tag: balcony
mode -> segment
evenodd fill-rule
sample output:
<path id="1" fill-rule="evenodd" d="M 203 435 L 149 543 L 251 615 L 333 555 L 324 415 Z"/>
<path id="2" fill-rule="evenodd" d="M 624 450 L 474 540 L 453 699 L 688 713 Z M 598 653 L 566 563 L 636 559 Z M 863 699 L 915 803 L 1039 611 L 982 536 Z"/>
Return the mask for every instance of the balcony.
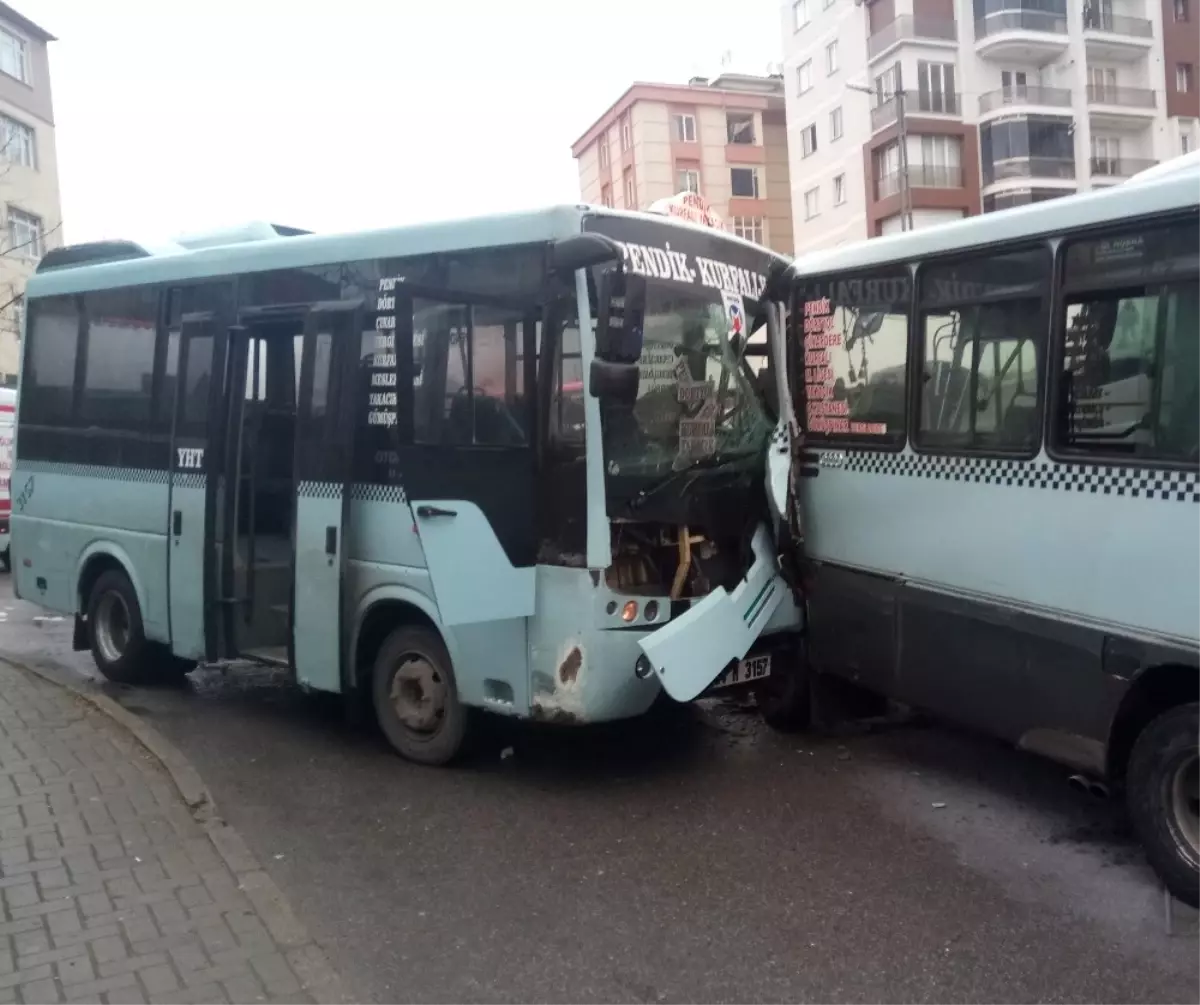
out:
<path id="1" fill-rule="evenodd" d="M 924 16 L 902 15 L 868 38 L 868 60 L 874 61 L 905 41 L 920 41 L 953 46 L 957 46 L 957 25 L 954 20 L 936 17 Z"/>
<path id="2" fill-rule="evenodd" d="M 1067 22 L 1065 13 L 1018 8 L 992 12 L 975 22 L 976 53 L 983 58 L 1012 63 L 1038 66 L 1050 62 L 1062 54 L 1068 48 Z"/>
<path id="3" fill-rule="evenodd" d="M 1097 158 L 1093 157 L 1090 162 L 1093 184 L 1115 183 L 1127 179 L 1144 170 L 1157 164 L 1157 160 L 1149 159 L 1127 158 Z"/>
<path id="4" fill-rule="evenodd" d="M 1089 60 L 1108 61 L 1135 61 L 1147 55 L 1153 45 L 1153 24 L 1146 18 L 1117 15 L 1104 10 L 1085 10 L 1083 21 L 1083 30 L 1086 54 Z"/>
<path id="5" fill-rule="evenodd" d="M 892 96 L 871 110 L 872 133 L 880 131 L 898 120 L 901 102 L 903 101 L 905 114 L 910 117 L 917 115 L 962 118 L 962 104 L 961 95 L 955 92 L 931 91 L 906 91 Z"/>
<path id="6" fill-rule="evenodd" d="M 1105 85 L 1089 85 L 1086 90 L 1089 115 L 1093 125 L 1097 127 L 1124 130 L 1142 130 L 1154 119 L 1157 101 L 1155 92 L 1149 89 L 1121 87 Z"/>
<path id="7" fill-rule="evenodd" d="M 1069 157 L 1017 156 L 983 164 L 983 181 L 985 186 L 998 182 L 1013 179 L 1072 180 L 1076 178 L 1076 165 L 1074 159 Z"/>
<path id="8" fill-rule="evenodd" d="M 963 187 L 963 172 L 961 166 L 944 166 L 916 164 L 909 166 L 907 174 L 909 188 L 957 189 Z M 876 202 L 899 193 L 903 185 L 901 172 L 895 172 L 876 179 Z"/>
<path id="9" fill-rule="evenodd" d="M 1036 86 L 1018 85 L 987 92 L 981 95 L 979 101 L 980 116 L 1017 107 L 1048 108 L 1071 108 L 1072 96 L 1069 89 Z"/>

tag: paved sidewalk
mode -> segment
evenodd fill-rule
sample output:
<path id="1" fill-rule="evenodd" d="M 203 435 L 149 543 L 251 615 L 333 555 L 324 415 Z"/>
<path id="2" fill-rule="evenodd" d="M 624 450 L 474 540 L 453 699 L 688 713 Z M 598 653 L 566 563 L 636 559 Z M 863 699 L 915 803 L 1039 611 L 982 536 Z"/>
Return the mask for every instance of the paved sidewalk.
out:
<path id="1" fill-rule="evenodd" d="M 205 819 L 205 806 L 189 807 L 161 763 L 134 736 L 85 698 L 6 663 L 0 666 L 0 1002 L 312 1002 L 345 1000 L 325 960 L 238 836 L 217 819 Z"/>

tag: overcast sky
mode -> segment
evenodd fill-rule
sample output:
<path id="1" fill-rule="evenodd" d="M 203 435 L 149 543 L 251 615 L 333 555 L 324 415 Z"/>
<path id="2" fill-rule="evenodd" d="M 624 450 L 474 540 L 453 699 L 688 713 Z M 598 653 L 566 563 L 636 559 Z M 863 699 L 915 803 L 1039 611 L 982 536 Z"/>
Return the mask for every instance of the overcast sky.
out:
<path id="1" fill-rule="evenodd" d="M 12 6 L 56 35 L 51 61 L 65 236 L 71 242 L 118 236 L 150 239 L 256 219 L 327 231 L 521 208 L 579 197 L 570 144 L 633 80 L 684 82 L 690 75 L 719 73 L 723 52 L 732 51 L 732 70 L 759 73 L 780 57 L 780 0 L 332 0 L 320 3 L 270 0 L 11 0 Z"/>

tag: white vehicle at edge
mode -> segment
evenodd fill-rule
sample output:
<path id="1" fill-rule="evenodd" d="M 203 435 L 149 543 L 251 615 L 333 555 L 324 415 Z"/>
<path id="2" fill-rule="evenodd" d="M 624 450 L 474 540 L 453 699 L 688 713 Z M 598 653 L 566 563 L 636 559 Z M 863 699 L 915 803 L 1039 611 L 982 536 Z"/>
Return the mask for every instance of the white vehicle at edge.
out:
<path id="1" fill-rule="evenodd" d="M 10 568 L 9 535 L 9 525 L 11 509 L 10 485 L 13 456 L 13 441 L 15 421 L 16 390 L 9 388 L 0 388 L 0 568 L 6 571 Z"/>

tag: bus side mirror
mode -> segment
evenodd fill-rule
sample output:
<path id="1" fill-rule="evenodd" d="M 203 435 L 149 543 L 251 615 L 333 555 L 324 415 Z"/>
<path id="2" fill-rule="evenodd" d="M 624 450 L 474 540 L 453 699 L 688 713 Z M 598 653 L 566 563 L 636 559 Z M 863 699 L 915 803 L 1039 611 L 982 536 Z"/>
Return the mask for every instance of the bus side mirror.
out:
<path id="1" fill-rule="evenodd" d="M 592 396 L 598 399 L 624 403 L 636 402 L 640 379 L 640 372 L 637 363 L 613 362 L 599 358 L 593 358 L 589 371 L 589 391 Z"/>

